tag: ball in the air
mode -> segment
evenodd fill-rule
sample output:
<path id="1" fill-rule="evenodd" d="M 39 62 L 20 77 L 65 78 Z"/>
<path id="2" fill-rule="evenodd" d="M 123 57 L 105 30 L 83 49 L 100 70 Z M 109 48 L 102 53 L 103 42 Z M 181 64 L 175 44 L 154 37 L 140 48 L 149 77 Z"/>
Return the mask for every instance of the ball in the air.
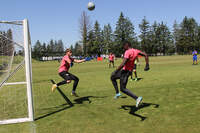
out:
<path id="1" fill-rule="evenodd" d="M 89 2 L 87 7 L 89 8 L 87 9 L 91 11 L 95 9 L 95 4 L 93 2 Z"/>

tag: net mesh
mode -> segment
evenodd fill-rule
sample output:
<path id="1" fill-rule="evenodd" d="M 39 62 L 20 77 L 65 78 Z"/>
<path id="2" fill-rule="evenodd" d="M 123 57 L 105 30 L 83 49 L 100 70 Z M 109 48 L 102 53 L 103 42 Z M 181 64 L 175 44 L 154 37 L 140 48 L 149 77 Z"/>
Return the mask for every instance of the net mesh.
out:
<path id="1" fill-rule="evenodd" d="M 25 82 L 26 80 L 25 70 L 24 59 L 24 41 L 23 30 L 23 26 L 19 24 L 20 25 L 5 23 L 0 23 L 0 107 L 0 120 L 3 120 L 19 118 L 23 118 L 28 116 L 27 101 L 26 84 L 12 85 L 8 85 L 8 83 L 21 82 Z"/>

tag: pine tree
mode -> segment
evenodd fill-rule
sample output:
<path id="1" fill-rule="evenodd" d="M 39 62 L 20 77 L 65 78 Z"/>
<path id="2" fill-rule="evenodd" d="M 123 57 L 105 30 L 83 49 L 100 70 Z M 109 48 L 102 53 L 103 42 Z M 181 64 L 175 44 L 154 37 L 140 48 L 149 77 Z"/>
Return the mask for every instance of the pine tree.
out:
<path id="1" fill-rule="evenodd" d="M 62 40 L 58 40 L 57 45 L 57 52 L 60 54 L 58 55 L 63 55 L 64 51 L 64 45 Z M 72 50 L 73 50 L 73 49 L 72 48 Z"/>
<path id="2" fill-rule="evenodd" d="M 88 50 L 88 55 L 91 55 L 89 56 L 94 55 L 96 54 L 95 51 L 94 43 L 95 39 L 94 35 L 93 30 L 91 30 L 88 35 L 88 42 L 87 40 L 88 44 L 87 42 Z"/>
<path id="3" fill-rule="evenodd" d="M 178 46 L 177 46 L 179 51 L 177 52 L 181 53 L 185 53 L 184 54 L 188 53 L 195 48 L 196 41 L 196 37 L 198 33 L 198 25 L 195 20 L 194 18 L 189 18 L 185 17 L 181 23 L 180 25 L 179 36 L 178 43 L 177 41 Z"/>
<path id="4" fill-rule="evenodd" d="M 114 48 L 113 45 L 113 34 L 112 29 L 110 25 L 110 24 L 106 25 L 105 25 L 102 33 L 103 33 L 102 37 L 103 37 L 104 50 L 104 54 L 108 54 L 108 52 L 114 52 L 113 49 Z"/>
<path id="5" fill-rule="evenodd" d="M 47 48 L 46 43 L 43 43 L 42 48 L 42 54 L 43 56 L 47 56 L 48 55 L 47 50 Z"/>
<path id="6" fill-rule="evenodd" d="M 117 56 L 120 56 L 123 52 L 123 48 L 122 43 L 126 40 L 131 42 L 132 43 L 136 42 L 136 39 L 134 31 L 134 27 L 132 23 L 129 19 L 130 18 L 125 18 L 122 12 L 121 11 L 120 16 L 117 22 L 115 31 L 114 33 L 115 37 L 115 41 L 114 44 L 115 42 L 114 48 L 116 49 L 114 49 Z"/>
<path id="7" fill-rule="evenodd" d="M 93 47 L 94 53 L 95 53 L 99 55 L 102 54 L 103 50 L 103 45 L 102 34 L 100 26 L 98 22 L 99 21 L 96 21 L 94 27 L 94 33 L 93 31 L 94 37 L 94 49 Z"/>
<path id="8" fill-rule="evenodd" d="M 49 43 L 49 49 L 48 53 L 50 56 L 54 56 L 53 55 L 55 51 L 55 47 L 53 39 L 51 39 Z"/>
<path id="9" fill-rule="evenodd" d="M 150 49 L 150 43 L 152 42 L 150 42 L 148 37 L 150 37 L 150 28 L 149 23 L 146 19 L 146 18 L 145 16 L 142 20 L 141 24 L 139 24 L 139 26 L 141 34 L 139 36 L 141 41 L 140 44 L 141 42 L 141 47 L 143 51 L 147 52 L 148 54 L 152 53 L 149 51 L 153 51 Z"/>
<path id="10" fill-rule="evenodd" d="M 176 47 L 176 52 L 178 52 L 178 48 L 179 44 L 178 46 L 178 40 L 180 36 L 179 34 L 180 28 L 179 24 L 175 21 L 177 20 L 175 20 L 173 26 L 173 38 L 174 44 Z"/>
<path id="11" fill-rule="evenodd" d="M 171 33 L 169 30 L 169 29 L 166 24 L 165 25 L 162 21 L 160 25 L 159 23 L 158 29 L 160 33 L 159 36 L 159 51 L 161 54 L 162 52 L 164 56 L 167 52 L 169 48 L 169 46 L 172 42 L 172 38 Z"/>
<path id="12" fill-rule="evenodd" d="M 91 28 L 91 24 L 89 23 L 91 23 L 89 17 L 84 10 L 81 15 L 81 17 L 79 21 L 80 25 L 80 29 L 81 39 L 83 46 L 83 50 L 85 56 L 87 53 L 87 42 L 88 34 Z"/>
<path id="13" fill-rule="evenodd" d="M 37 40 L 36 43 L 33 48 L 33 58 L 35 58 L 39 60 L 42 56 L 42 46 L 39 40 Z"/>
<path id="14" fill-rule="evenodd" d="M 74 51 L 74 55 L 77 56 L 79 56 L 83 54 L 82 46 L 77 42 L 75 45 Z"/>

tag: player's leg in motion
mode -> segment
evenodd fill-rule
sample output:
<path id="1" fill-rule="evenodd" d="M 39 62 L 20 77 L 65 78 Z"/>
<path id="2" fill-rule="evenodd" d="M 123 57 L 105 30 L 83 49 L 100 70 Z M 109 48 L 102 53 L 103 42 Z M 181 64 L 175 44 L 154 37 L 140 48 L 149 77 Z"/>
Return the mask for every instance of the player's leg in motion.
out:
<path id="1" fill-rule="evenodd" d="M 126 86 L 128 82 L 128 78 L 130 74 L 130 73 L 131 72 L 122 70 L 120 78 L 120 90 L 124 93 L 133 98 L 136 100 L 138 97 L 129 90 L 126 88 Z"/>
<path id="2" fill-rule="evenodd" d="M 197 55 L 195 59 L 196 65 L 198 64 L 197 61 Z"/>
<path id="3" fill-rule="evenodd" d="M 131 72 L 130 76 L 131 74 L 131 81 L 133 81 L 133 72 Z"/>
<path id="4" fill-rule="evenodd" d="M 120 89 L 122 92 L 136 100 L 136 106 L 137 108 L 139 104 L 142 100 L 142 97 L 138 97 L 129 90 L 126 88 L 126 86 L 128 82 L 128 80 L 130 73 L 131 72 L 127 71 L 122 70 L 120 78 Z"/>
<path id="5" fill-rule="evenodd" d="M 193 56 L 193 66 L 195 61 L 194 57 Z"/>
<path id="6" fill-rule="evenodd" d="M 69 83 L 70 82 L 68 74 L 66 71 L 62 71 L 64 72 L 60 72 L 59 74 L 64 80 L 56 84 L 52 85 L 52 92 L 54 92 L 57 87 L 62 85 L 65 84 Z"/>
<path id="7" fill-rule="evenodd" d="M 79 81 L 78 77 L 77 77 L 74 75 L 65 71 L 62 72 L 58 74 L 64 79 L 64 80 L 58 83 L 53 85 L 52 87 L 52 91 L 54 91 L 56 87 L 66 84 L 71 82 L 71 80 L 74 80 L 73 89 L 71 95 L 75 96 L 79 97 L 78 96 L 75 92 Z"/>
<path id="8" fill-rule="evenodd" d="M 109 61 L 109 69 L 111 66 L 111 61 Z"/>
<path id="9" fill-rule="evenodd" d="M 111 78 L 111 80 L 116 92 L 116 94 L 114 98 L 116 99 L 120 97 L 121 95 L 119 92 L 118 84 L 117 83 L 117 79 L 120 79 L 121 71 L 118 72 L 113 75 L 112 73 Z"/>
<path id="10" fill-rule="evenodd" d="M 197 57 L 195 56 L 193 56 L 193 65 L 196 65 L 197 63 Z"/>
<path id="11" fill-rule="evenodd" d="M 137 64 L 135 62 L 134 66 L 133 71 L 135 75 L 135 80 L 136 82 L 138 78 L 137 77 L 137 71 L 136 73 Z"/>
<path id="12" fill-rule="evenodd" d="M 136 69 L 133 69 L 133 71 L 135 75 L 135 81 L 137 81 L 137 74 Z"/>
<path id="13" fill-rule="evenodd" d="M 73 87 L 71 95 L 74 96 L 79 97 L 76 93 L 76 91 L 75 93 L 79 80 L 80 79 L 76 76 L 70 73 L 69 74 L 70 80 L 74 80 L 74 81 Z"/>
<path id="14" fill-rule="evenodd" d="M 112 61 L 113 67 L 114 69 L 114 61 Z"/>

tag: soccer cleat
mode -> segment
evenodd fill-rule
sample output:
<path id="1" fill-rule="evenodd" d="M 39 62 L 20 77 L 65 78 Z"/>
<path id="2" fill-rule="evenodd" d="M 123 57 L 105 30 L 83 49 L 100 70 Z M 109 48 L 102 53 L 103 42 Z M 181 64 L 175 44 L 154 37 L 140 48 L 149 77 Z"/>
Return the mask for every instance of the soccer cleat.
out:
<path id="1" fill-rule="evenodd" d="M 80 97 L 76 94 L 78 93 L 73 92 L 72 91 L 71 96 Z"/>
<path id="2" fill-rule="evenodd" d="M 143 98 L 141 96 L 137 98 L 136 103 L 136 107 L 138 107 L 141 102 Z"/>
<path id="3" fill-rule="evenodd" d="M 53 84 L 51 89 L 52 91 L 53 93 L 57 87 L 57 85 L 55 84 Z"/>
<path id="4" fill-rule="evenodd" d="M 114 98 L 116 99 L 120 97 L 122 95 L 119 93 L 117 93 Z"/>

